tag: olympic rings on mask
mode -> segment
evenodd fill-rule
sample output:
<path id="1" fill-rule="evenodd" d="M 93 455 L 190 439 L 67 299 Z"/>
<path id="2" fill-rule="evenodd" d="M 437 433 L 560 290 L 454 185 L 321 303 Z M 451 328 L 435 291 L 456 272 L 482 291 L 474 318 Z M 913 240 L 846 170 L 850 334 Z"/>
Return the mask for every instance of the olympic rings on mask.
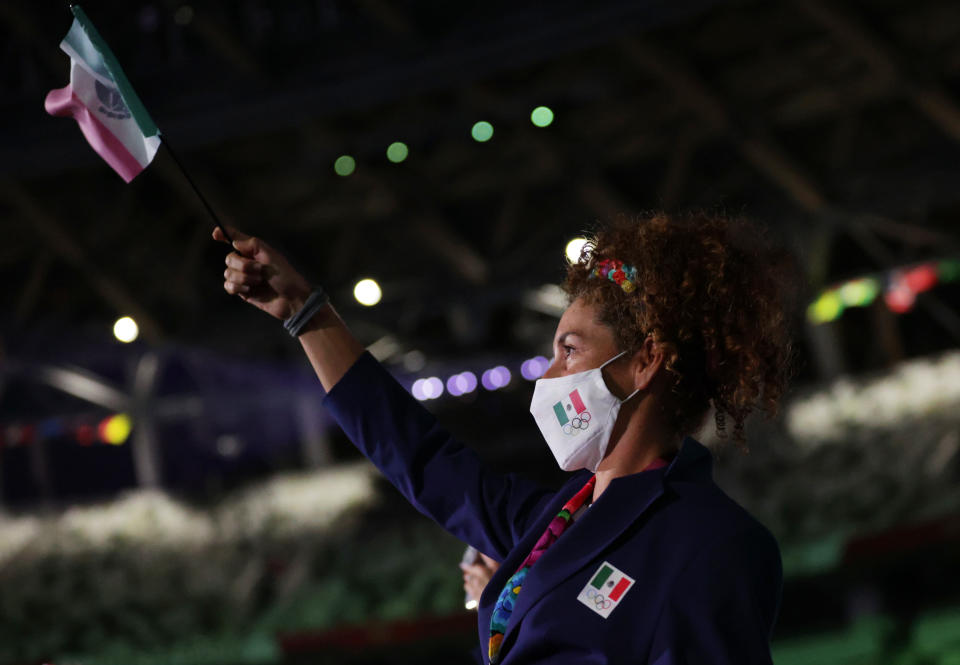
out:
<path id="1" fill-rule="evenodd" d="M 587 429 L 589 425 L 589 421 L 585 420 L 578 416 L 572 419 L 570 425 L 575 429 L 582 430 Z"/>
<path id="2" fill-rule="evenodd" d="M 585 423 L 589 423 L 592 417 L 590 413 L 590 412 L 586 410 L 579 414 L 580 419 Z"/>
<path id="3" fill-rule="evenodd" d="M 598 594 L 597 590 L 593 588 L 589 588 L 586 593 L 587 598 L 592 599 Z"/>
<path id="4" fill-rule="evenodd" d="M 571 435 L 573 432 L 571 424 L 569 422 L 564 425 L 563 424 L 562 430 L 565 435 Z"/>

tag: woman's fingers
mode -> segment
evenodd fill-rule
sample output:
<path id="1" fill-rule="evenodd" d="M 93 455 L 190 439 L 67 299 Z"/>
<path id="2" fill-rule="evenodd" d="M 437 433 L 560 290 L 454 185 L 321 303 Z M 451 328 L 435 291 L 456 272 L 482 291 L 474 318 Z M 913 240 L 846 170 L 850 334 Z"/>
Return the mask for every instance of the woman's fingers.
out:
<path id="1" fill-rule="evenodd" d="M 231 295 L 238 295 L 250 293 L 251 286 L 230 281 L 224 281 L 224 290 Z"/>
<path id="2" fill-rule="evenodd" d="M 480 580 L 485 584 L 490 576 L 489 570 L 481 564 L 461 566 L 463 573 L 465 582 L 470 578 Z"/>
<path id="3" fill-rule="evenodd" d="M 224 272 L 224 276 L 225 280 L 239 284 L 243 284 L 251 286 L 257 285 L 263 282 L 262 276 L 257 272 L 253 273 L 249 273 L 234 269 L 235 268 L 227 268 Z"/>
<path id="4" fill-rule="evenodd" d="M 253 259 L 247 258 L 235 252 L 231 252 L 225 259 L 225 263 L 229 268 L 245 274 L 263 276 L 264 266 Z"/>
<path id="5" fill-rule="evenodd" d="M 224 272 L 224 290 L 233 295 L 245 295 L 250 293 L 252 289 L 264 282 L 263 266 L 255 261 L 241 256 L 235 252 L 231 252 L 225 259 L 227 267 Z"/>
<path id="6" fill-rule="evenodd" d="M 232 226 L 224 226 L 232 239 L 236 241 L 248 239 L 249 236 Z M 229 243 L 221 228 L 218 226 L 214 228 L 212 235 L 213 239 L 220 242 Z"/>
<path id="7" fill-rule="evenodd" d="M 241 255 L 256 259 L 262 263 L 266 263 L 269 259 L 269 255 L 266 244 L 259 239 L 244 233 L 231 226 L 225 227 L 233 240 L 232 247 Z M 226 237 L 221 229 L 218 227 L 214 229 L 212 236 L 215 240 L 227 243 Z"/>
<path id="8" fill-rule="evenodd" d="M 496 571 L 499 567 L 500 563 L 495 560 L 487 555 L 480 552 L 480 557 L 488 569 L 492 571 Z"/>
<path id="9" fill-rule="evenodd" d="M 268 255 L 264 250 L 265 246 L 258 238 L 247 236 L 241 239 L 235 239 L 233 243 L 234 250 L 247 257 L 254 258 L 262 262 L 266 262 Z"/>

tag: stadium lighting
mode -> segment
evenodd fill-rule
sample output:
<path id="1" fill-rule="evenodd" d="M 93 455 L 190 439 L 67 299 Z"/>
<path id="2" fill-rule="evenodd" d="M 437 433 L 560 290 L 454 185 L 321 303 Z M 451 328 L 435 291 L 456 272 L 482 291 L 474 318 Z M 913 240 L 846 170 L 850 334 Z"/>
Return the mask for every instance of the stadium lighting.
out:
<path id="1" fill-rule="evenodd" d="M 554 114 L 552 110 L 545 106 L 537 106 L 531 113 L 531 121 L 535 126 L 543 128 L 549 126 L 554 121 Z"/>
<path id="2" fill-rule="evenodd" d="M 367 306 L 373 306 L 380 302 L 382 295 L 381 288 L 375 280 L 369 278 L 365 278 L 357 282 L 353 291 L 355 299 L 361 304 Z"/>
<path id="3" fill-rule="evenodd" d="M 471 132 L 472 137 L 479 142 L 484 142 L 488 141 L 492 138 L 494 131 L 492 124 L 486 121 L 479 121 L 473 125 Z"/>
<path id="4" fill-rule="evenodd" d="M 129 416 L 121 413 L 104 419 L 98 426 L 98 433 L 101 440 L 106 443 L 113 445 L 121 445 L 126 441 L 130 434 L 132 427 L 132 423 Z"/>
<path id="5" fill-rule="evenodd" d="M 570 263 L 576 263 L 579 261 L 583 247 L 587 244 L 587 239 L 582 237 L 575 237 L 568 242 L 565 249 L 565 253 L 567 258 Z"/>
<path id="6" fill-rule="evenodd" d="M 826 323 L 837 319 L 842 313 L 844 308 L 844 304 L 837 292 L 833 290 L 829 290 L 822 293 L 817 300 L 809 305 L 807 311 L 807 316 L 811 323 L 816 324 Z"/>
<path id="7" fill-rule="evenodd" d="M 134 319 L 128 316 L 119 318 L 114 324 L 113 331 L 115 338 L 124 343 L 130 343 L 137 339 L 139 332 L 138 326 Z"/>
<path id="8" fill-rule="evenodd" d="M 388 160 L 394 163 L 401 163 L 408 157 L 409 151 L 408 147 L 404 142 L 397 142 L 391 143 L 386 152 Z"/>
<path id="9" fill-rule="evenodd" d="M 355 171 L 356 163 L 353 157 L 349 155 L 342 155 L 335 160 L 334 165 L 334 169 L 337 174 L 344 177 L 351 175 Z"/>

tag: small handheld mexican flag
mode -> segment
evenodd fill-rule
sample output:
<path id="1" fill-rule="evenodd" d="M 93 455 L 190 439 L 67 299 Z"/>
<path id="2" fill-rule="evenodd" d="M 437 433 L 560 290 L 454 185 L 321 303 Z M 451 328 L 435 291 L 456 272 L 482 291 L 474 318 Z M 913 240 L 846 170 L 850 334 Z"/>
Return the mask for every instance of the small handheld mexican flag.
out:
<path id="1" fill-rule="evenodd" d="M 77 5 L 71 5 L 74 21 L 60 48 L 71 57 L 70 83 L 67 87 L 51 91 L 45 99 L 45 110 L 53 116 L 71 116 L 76 120 L 89 145 L 128 183 L 152 161 L 160 145 L 160 132 L 136 94 L 114 55 L 81 8 Z"/>

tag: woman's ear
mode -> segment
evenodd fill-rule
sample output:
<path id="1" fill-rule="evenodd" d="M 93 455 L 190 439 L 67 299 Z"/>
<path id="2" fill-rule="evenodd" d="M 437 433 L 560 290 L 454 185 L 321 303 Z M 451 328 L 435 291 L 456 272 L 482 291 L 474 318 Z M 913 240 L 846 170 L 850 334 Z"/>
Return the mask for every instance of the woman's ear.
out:
<path id="1" fill-rule="evenodd" d="M 664 355 L 661 346 L 654 341 L 652 337 L 648 336 L 639 350 L 635 352 L 633 357 L 634 373 L 634 389 L 647 390 L 664 364 Z"/>

